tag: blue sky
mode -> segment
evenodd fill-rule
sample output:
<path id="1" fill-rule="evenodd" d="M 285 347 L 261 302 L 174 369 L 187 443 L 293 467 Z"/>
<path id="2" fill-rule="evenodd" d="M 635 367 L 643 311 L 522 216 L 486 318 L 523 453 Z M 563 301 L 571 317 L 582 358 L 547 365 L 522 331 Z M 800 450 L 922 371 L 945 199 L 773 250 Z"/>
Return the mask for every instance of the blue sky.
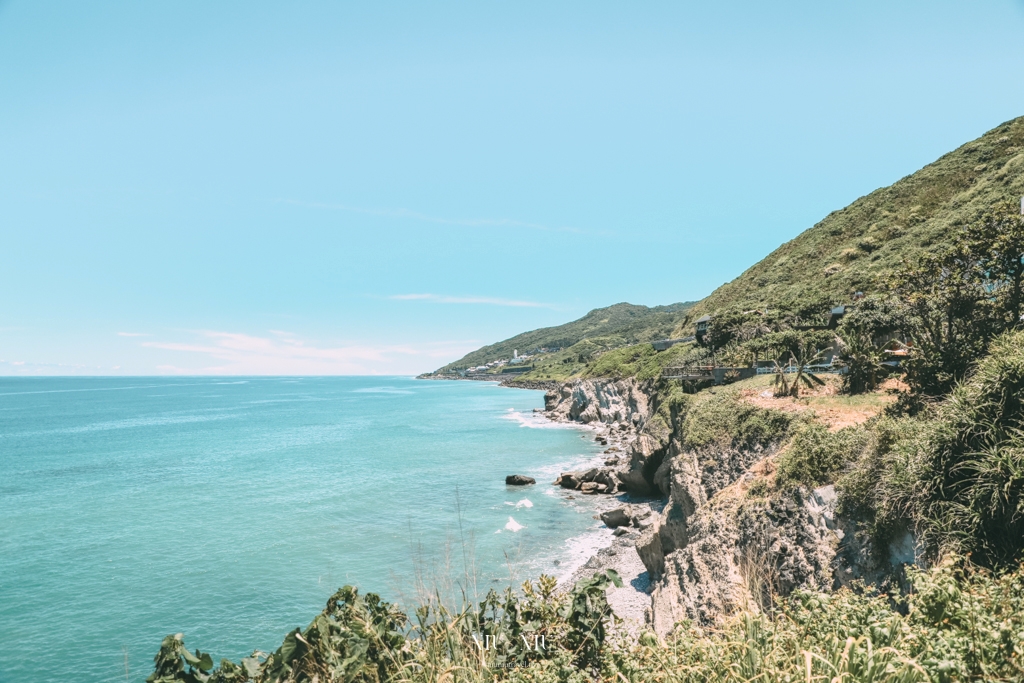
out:
<path id="1" fill-rule="evenodd" d="M 400 374 L 433 369 L 487 342 L 577 318 L 590 309 L 622 301 L 651 305 L 699 299 L 828 214 L 1024 111 L 1024 2 L 730 2 L 726 3 L 496 2 L 455 3 L 59 2 L 0 2 L 0 374 Z"/>

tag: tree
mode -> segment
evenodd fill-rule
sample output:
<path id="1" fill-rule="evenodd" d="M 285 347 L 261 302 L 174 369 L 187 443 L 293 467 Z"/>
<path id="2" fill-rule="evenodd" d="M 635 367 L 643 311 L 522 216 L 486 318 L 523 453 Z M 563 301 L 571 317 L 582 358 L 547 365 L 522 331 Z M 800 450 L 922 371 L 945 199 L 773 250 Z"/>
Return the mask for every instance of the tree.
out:
<path id="1" fill-rule="evenodd" d="M 844 378 L 844 389 L 851 394 L 863 393 L 877 388 L 879 376 L 888 373 L 890 369 L 886 363 L 889 359 L 886 353 L 886 345 L 877 345 L 870 334 L 861 332 L 849 334 L 843 338 L 840 347 L 840 358 L 847 368 Z"/>
<path id="2" fill-rule="evenodd" d="M 1001 203 L 985 214 L 965 231 L 964 239 L 971 244 L 972 251 L 978 255 L 978 264 L 983 277 L 985 286 L 996 298 L 999 308 L 1003 313 L 1007 330 L 1021 327 L 1021 318 L 1024 307 L 1024 218 L 1014 201 Z"/>
<path id="3" fill-rule="evenodd" d="M 845 316 L 838 330 L 840 358 L 847 368 L 844 377 L 844 391 L 853 394 L 874 390 L 877 386 L 880 377 L 892 371 L 888 364 L 891 360 L 886 350 L 908 338 L 914 323 L 907 304 L 894 297 L 875 297 L 865 298 Z"/>
<path id="4" fill-rule="evenodd" d="M 807 368 L 822 360 L 824 356 L 822 349 L 827 348 L 836 340 L 832 332 L 822 331 L 799 332 L 791 329 L 787 331 L 771 333 L 747 342 L 744 346 L 747 350 L 756 354 L 762 353 L 775 355 L 775 395 L 798 397 L 801 383 L 808 388 L 825 383 Z M 795 376 L 790 382 L 786 372 L 786 367 L 796 367 Z"/>
<path id="5" fill-rule="evenodd" d="M 910 331 L 915 352 L 908 362 L 908 381 L 916 391 L 934 396 L 948 393 L 956 383 L 965 376 L 974 360 L 982 354 L 993 333 L 990 295 L 986 288 L 975 244 L 963 239 L 956 239 L 950 248 L 938 255 L 924 254 L 914 262 L 907 262 L 893 275 L 891 286 L 909 307 L 913 325 Z"/>
<path id="6" fill-rule="evenodd" d="M 962 228 L 953 238 L 949 247 L 940 253 L 921 255 L 916 261 L 904 263 L 891 278 L 890 287 L 905 301 L 914 322 L 910 331 L 915 351 L 908 364 L 908 381 L 913 389 L 927 395 L 935 396 L 948 393 L 956 383 L 965 377 L 976 360 L 984 354 L 991 339 L 1002 332 L 1022 327 L 1021 315 L 1024 310 L 1024 221 L 1013 202 L 1003 202 Z"/>

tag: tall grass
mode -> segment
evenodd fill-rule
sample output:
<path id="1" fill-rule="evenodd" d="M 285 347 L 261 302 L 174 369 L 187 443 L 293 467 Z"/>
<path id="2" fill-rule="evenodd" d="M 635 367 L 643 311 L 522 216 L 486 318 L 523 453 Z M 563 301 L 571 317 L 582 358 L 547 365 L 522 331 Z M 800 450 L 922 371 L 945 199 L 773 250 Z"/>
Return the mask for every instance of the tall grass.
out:
<path id="1" fill-rule="evenodd" d="M 911 528 L 933 560 L 947 553 L 971 554 L 974 561 L 990 567 L 1014 562 L 1024 551 L 1024 332 L 1012 332 L 997 338 L 971 375 L 941 404 L 918 418 L 882 419 L 871 426 L 875 441 L 840 480 L 844 510 L 863 518 L 879 541 L 902 526 Z"/>
<path id="2" fill-rule="evenodd" d="M 712 629 L 698 629 L 683 623 L 663 642 L 649 631 L 632 640 L 623 631 L 609 637 L 605 629 L 613 619 L 603 595 L 614 577 L 601 575 L 561 594 L 550 577 L 524 585 L 521 593 L 490 594 L 484 602 L 454 610 L 436 602 L 419 608 L 411 625 L 403 612 L 371 595 L 361 596 L 349 586 L 339 591 L 306 630 L 292 632 L 276 653 L 257 653 L 238 664 L 223 662 L 215 669 L 209 654 L 187 652 L 180 634 L 165 639 L 150 683 L 300 683 L 340 683 L 393 681 L 397 683 L 524 681 L 540 683 L 599 681 L 622 683 L 746 683 L 774 681 L 856 683 L 887 683 L 1024 680 L 1024 566 L 999 575 L 960 559 L 953 557 L 931 570 L 909 570 L 910 595 L 894 610 L 892 596 L 846 589 L 830 594 L 797 590 L 766 613 L 739 612 Z"/>

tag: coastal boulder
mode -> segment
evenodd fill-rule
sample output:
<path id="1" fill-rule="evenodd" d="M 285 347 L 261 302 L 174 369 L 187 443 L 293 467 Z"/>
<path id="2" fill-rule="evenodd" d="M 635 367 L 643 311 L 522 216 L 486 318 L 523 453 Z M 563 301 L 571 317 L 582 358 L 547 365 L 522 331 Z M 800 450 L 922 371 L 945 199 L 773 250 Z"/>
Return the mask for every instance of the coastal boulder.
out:
<path id="1" fill-rule="evenodd" d="M 509 475 L 505 478 L 505 484 L 511 486 L 523 486 L 536 484 L 536 480 L 533 478 L 517 474 Z"/>
<path id="2" fill-rule="evenodd" d="M 631 525 L 641 530 L 647 529 L 649 527 L 653 524 L 656 518 L 650 509 L 642 509 L 638 512 L 637 512 L 631 516 Z"/>
<path id="3" fill-rule="evenodd" d="M 614 492 L 618 486 L 618 481 L 615 476 L 613 471 L 608 469 L 602 469 L 594 476 L 593 481 L 594 481 L 605 486 L 609 492 Z"/>
<path id="4" fill-rule="evenodd" d="M 615 528 L 629 525 L 631 521 L 627 508 L 617 508 L 600 514 L 600 519 L 610 528 Z"/>
<path id="5" fill-rule="evenodd" d="M 554 483 L 556 485 L 569 489 L 578 489 L 581 483 L 578 473 L 569 472 L 567 473 L 562 473 Z"/>

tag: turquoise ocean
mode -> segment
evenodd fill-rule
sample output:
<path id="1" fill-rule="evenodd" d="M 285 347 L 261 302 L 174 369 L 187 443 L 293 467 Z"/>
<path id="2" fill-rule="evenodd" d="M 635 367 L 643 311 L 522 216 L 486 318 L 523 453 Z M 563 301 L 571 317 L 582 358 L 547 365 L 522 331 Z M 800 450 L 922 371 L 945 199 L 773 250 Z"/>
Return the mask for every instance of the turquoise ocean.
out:
<path id="1" fill-rule="evenodd" d="M 398 377 L 330 378 L 2 378 L 0 388 L 0 682 L 141 681 L 150 671 L 162 636 L 183 631 L 187 646 L 236 660 L 256 649 L 273 650 L 290 629 L 308 624 L 336 588 L 349 583 L 409 606 L 417 576 L 461 579 L 469 573 L 480 593 L 544 573 L 566 575 L 608 531 L 593 519 L 595 500 L 573 499 L 549 484 L 558 472 L 600 457 L 590 431 L 551 424 L 531 411 L 544 405 L 542 392 L 503 388 L 491 383 L 422 381 Z M 536 487 L 505 487 L 504 476 L 515 472 L 538 478 Z"/>

